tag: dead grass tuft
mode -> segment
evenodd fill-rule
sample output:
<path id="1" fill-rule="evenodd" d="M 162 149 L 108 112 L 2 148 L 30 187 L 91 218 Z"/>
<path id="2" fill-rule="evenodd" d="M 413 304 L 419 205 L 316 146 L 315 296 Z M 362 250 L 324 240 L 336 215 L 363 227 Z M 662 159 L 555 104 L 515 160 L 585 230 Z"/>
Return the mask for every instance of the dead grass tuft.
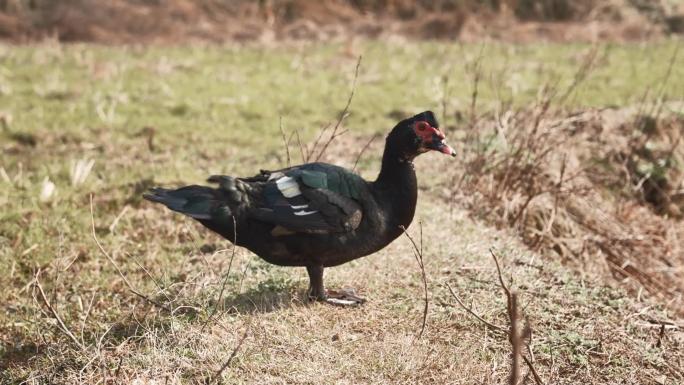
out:
<path id="1" fill-rule="evenodd" d="M 511 110 L 480 120 L 465 146 L 476 150 L 467 152 L 462 180 L 451 190 L 452 198 L 463 199 L 475 215 L 486 219 L 500 227 L 514 227 L 528 246 L 537 251 L 551 250 L 564 261 L 578 265 L 580 271 L 611 275 L 638 293 L 642 288 L 651 294 L 666 299 L 671 308 L 682 314 L 682 296 L 684 292 L 684 252 L 681 241 L 684 231 L 681 221 L 684 204 L 682 197 L 684 149 L 680 139 L 684 128 L 684 120 L 680 115 L 668 113 L 657 116 L 644 113 L 643 109 L 605 109 L 574 113 L 552 110 L 550 97 L 544 97 L 534 109 Z"/>

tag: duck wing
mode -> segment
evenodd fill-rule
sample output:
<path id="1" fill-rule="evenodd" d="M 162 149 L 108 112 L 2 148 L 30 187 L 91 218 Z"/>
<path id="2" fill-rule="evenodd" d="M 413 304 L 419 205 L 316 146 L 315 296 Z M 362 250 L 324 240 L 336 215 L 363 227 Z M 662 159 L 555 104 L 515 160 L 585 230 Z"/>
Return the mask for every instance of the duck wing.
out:
<path id="1" fill-rule="evenodd" d="M 262 198 L 258 207 L 250 207 L 247 215 L 254 219 L 275 225 L 272 235 L 287 235 L 293 233 L 343 233 L 355 230 L 359 225 L 363 216 L 363 211 L 360 203 L 362 196 L 366 190 L 366 183 L 360 176 L 340 167 L 322 163 L 313 163 L 276 171 L 264 171 L 257 177 L 244 179 L 245 182 L 264 182 L 261 192 Z"/>

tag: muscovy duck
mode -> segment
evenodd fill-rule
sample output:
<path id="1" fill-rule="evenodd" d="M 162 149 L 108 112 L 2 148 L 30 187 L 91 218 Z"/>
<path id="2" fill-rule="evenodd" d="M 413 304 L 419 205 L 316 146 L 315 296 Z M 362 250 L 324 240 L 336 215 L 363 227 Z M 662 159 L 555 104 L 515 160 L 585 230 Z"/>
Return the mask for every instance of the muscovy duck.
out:
<path id="1" fill-rule="evenodd" d="M 412 161 L 417 155 L 433 150 L 455 157 L 455 151 L 447 145 L 434 115 L 431 111 L 426 111 L 398 123 L 387 136 L 380 174 L 374 182 L 367 182 L 358 175 L 341 167 L 324 163 L 310 163 L 273 171 L 261 171 L 257 176 L 241 178 L 221 175 L 208 177 L 208 182 L 218 184 L 217 188 L 193 185 L 174 189 L 154 188 L 143 196 L 148 200 L 164 204 L 170 209 L 188 216 L 235 244 L 246 248 L 270 263 L 283 266 L 305 266 L 310 279 L 308 298 L 348 307 L 365 302 L 351 290 L 325 291 L 323 281 L 324 268 L 339 265 L 373 253 L 385 247 L 400 235 L 412 223 L 417 201 L 417 181 Z"/>

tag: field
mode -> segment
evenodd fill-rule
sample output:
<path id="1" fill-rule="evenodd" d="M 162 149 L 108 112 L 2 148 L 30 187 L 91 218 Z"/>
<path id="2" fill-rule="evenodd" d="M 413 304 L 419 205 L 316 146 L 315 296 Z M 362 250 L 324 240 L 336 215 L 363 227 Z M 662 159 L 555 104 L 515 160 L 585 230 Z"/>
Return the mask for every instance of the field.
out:
<path id="1" fill-rule="evenodd" d="M 684 382 L 683 257 L 678 240 L 684 233 L 679 209 L 684 210 L 682 175 L 684 59 L 676 40 L 637 44 L 547 44 L 527 45 L 409 42 L 399 39 L 385 43 L 360 41 L 357 45 L 292 42 L 280 46 L 240 45 L 177 47 L 112 47 L 93 45 L 0 45 L 0 281 L 0 382 L 10 384 L 341 383 L 501 384 L 509 380 L 511 347 L 506 335 L 489 328 L 458 304 L 447 285 L 481 318 L 507 329 L 506 302 L 490 249 L 499 257 L 505 282 L 511 279 L 531 331 L 527 356 L 544 384 L 676 384 Z M 427 109 L 435 110 L 460 157 L 453 159 L 430 153 L 416 160 L 420 189 L 417 217 L 408 233 L 422 245 L 429 300 L 425 332 L 419 337 L 424 311 L 422 273 L 408 238 L 401 238 L 380 253 L 326 271 L 328 286 L 355 286 L 369 301 L 360 308 L 344 309 L 304 301 L 307 278 L 304 269 L 275 267 L 211 234 L 192 221 L 141 200 L 147 187 L 202 183 L 209 174 L 249 175 L 315 158 L 356 169 L 370 180 L 378 171 L 384 135 L 399 119 Z M 575 220 L 564 234 L 549 221 L 550 236 L 529 240 L 537 195 L 524 196 L 546 177 L 539 163 L 562 161 L 559 186 L 550 206 L 555 217 L 572 194 L 562 190 L 567 159 L 584 160 L 577 134 L 564 143 L 545 139 L 559 134 L 549 122 L 547 135 L 540 137 L 533 122 L 575 119 L 583 113 L 603 114 L 606 107 L 633 125 L 624 125 L 604 144 L 588 133 L 587 148 L 595 155 L 622 145 L 621 138 L 638 138 L 643 117 L 651 118 L 658 129 L 642 145 L 655 155 L 659 146 L 669 146 L 668 159 L 643 155 L 633 168 L 646 175 L 640 185 L 670 186 L 658 199 L 630 194 L 632 187 L 608 183 L 587 203 L 612 212 L 633 208 L 631 219 L 608 223 L 632 229 L 660 225 L 664 262 L 631 244 L 617 243 L 588 252 L 561 252 L 574 238 L 609 236 Z M 491 186 L 507 186 L 497 176 L 515 148 L 516 135 L 501 131 L 506 120 L 536 129 L 520 140 L 527 155 L 541 155 L 516 177 L 526 183 L 497 196 Z M 340 116 L 353 88 L 354 94 L 342 127 L 348 131 L 334 140 L 326 151 L 315 144 L 318 133 Z M 608 159 L 591 170 L 615 173 Z M 522 367 L 526 384 L 536 382 L 527 365 Z M 532 145 L 541 139 L 549 151 Z"/>

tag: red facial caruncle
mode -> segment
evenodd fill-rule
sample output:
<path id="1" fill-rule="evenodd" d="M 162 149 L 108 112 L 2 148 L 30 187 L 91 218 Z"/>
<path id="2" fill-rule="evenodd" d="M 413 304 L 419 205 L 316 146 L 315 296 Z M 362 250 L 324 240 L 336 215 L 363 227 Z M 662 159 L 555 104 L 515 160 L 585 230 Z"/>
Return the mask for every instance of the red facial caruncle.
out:
<path id="1" fill-rule="evenodd" d="M 415 133 L 422 141 L 421 148 L 425 150 L 435 150 L 451 156 L 456 156 L 455 151 L 445 143 L 445 136 L 438 128 L 431 126 L 427 121 L 416 121 L 413 128 Z"/>

